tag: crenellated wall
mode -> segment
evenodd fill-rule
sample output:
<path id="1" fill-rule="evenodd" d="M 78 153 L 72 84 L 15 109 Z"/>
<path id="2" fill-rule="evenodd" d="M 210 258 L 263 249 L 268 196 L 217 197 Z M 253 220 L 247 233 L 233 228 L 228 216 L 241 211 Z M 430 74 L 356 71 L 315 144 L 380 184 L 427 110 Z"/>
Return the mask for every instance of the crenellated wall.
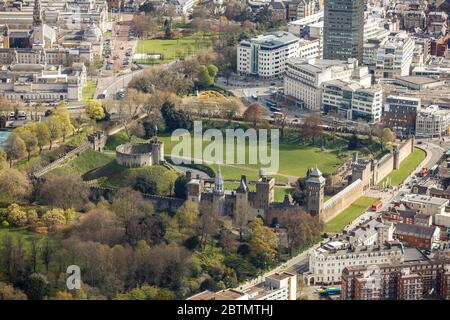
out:
<path id="1" fill-rule="evenodd" d="M 349 185 L 344 189 L 335 195 L 324 203 L 323 208 L 320 214 L 320 217 L 323 222 L 327 222 L 336 216 L 351 205 L 356 200 L 363 195 L 363 184 L 360 178 Z"/>

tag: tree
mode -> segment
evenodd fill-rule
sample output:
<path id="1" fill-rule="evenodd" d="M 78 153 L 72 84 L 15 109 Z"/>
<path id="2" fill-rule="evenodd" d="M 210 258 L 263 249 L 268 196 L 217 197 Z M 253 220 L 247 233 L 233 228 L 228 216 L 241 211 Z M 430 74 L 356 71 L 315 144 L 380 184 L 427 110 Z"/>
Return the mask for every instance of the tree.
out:
<path id="1" fill-rule="evenodd" d="M 84 241 L 92 241 L 110 245 L 114 245 L 122 242 L 124 235 L 124 231 L 114 213 L 105 207 L 101 207 L 90 210 L 82 216 L 80 223 L 71 226 L 69 233 L 70 236 L 74 236 Z"/>
<path id="2" fill-rule="evenodd" d="M 169 19 L 165 19 L 164 22 L 164 39 L 170 39 L 172 38 L 171 21 Z"/>
<path id="3" fill-rule="evenodd" d="M 0 260 L 0 267 L 10 282 L 15 283 L 24 275 L 25 269 L 25 250 L 23 245 L 23 241 L 22 237 L 17 237 L 14 242 L 14 238 L 8 234 L 3 238 L 2 245 L 0 249 L 0 257 L 3 257 Z"/>
<path id="4" fill-rule="evenodd" d="M 0 171 L 5 169 L 8 168 L 7 154 L 2 150 L 0 148 Z"/>
<path id="5" fill-rule="evenodd" d="M 179 232 L 184 235 L 188 236 L 192 234 L 196 225 L 197 225 L 198 219 L 199 214 L 198 205 L 193 203 L 185 202 L 181 207 L 177 209 L 175 216 L 179 228 Z"/>
<path id="6" fill-rule="evenodd" d="M 66 224 L 67 222 L 64 212 L 64 210 L 60 209 L 54 209 L 47 211 L 42 217 L 42 221 L 49 226 L 62 225 Z"/>
<path id="7" fill-rule="evenodd" d="M 218 72 L 218 68 L 211 64 L 209 66 L 201 65 L 198 69 L 198 77 L 197 75 L 199 85 L 204 88 L 211 86 L 214 82 Z"/>
<path id="8" fill-rule="evenodd" d="M 131 132 L 130 130 L 135 120 L 136 121 L 140 114 L 144 104 L 147 99 L 147 95 L 132 88 L 128 89 L 126 97 L 117 105 L 119 122 L 123 127 L 126 134 L 129 140 L 131 140 Z"/>
<path id="9" fill-rule="evenodd" d="M 87 105 L 85 111 L 88 116 L 91 120 L 101 120 L 105 118 L 105 111 L 102 102 L 98 100 L 90 100 Z"/>
<path id="10" fill-rule="evenodd" d="M 174 186 L 174 196 L 178 198 L 185 199 L 187 198 L 187 194 L 186 185 L 188 182 L 186 175 L 182 174 L 183 175 L 179 175 L 175 181 Z"/>
<path id="11" fill-rule="evenodd" d="M 41 274 L 35 273 L 26 278 L 22 284 L 23 288 L 22 288 L 28 297 L 29 300 L 42 300 L 46 298 L 50 293 L 50 286 L 45 276 Z"/>
<path id="12" fill-rule="evenodd" d="M 58 118 L 54 116 L 50 116 L 48 120 L 46 122 L 50 135 L 50 145 L 49 150 L 52 150 L 53 142 L 55 140 L 61 137 L 62 133 L 61 123 L 60 122 Z"/>
<path id="13" fill-rule="evenodd" d="M 34 128 L 34 125 L 33 127 L 29 125 L 24 125 L 26 126 L 20 127 L 16 131 L 20 137 L 24 142 L 25 147 L 28 157 L 28 161 L 30 160 L 31 154 L 31 153 L 38 144 L 38 142 Z"/>
<path id="14" fill-rule="evenodd" d="M 291 257 L 293 256 L 295 248 L 297 248 L 302 245 L 314 239 L 319 237 L 323 229 L 323 225 L 319 219 L 299 209 L 294 212 L 290 212 L 290 213 L 281 217 L 280 222 L 287 231 L 287 236 L 289 249 Z"/>
<path id="15" fill-rule="evenodd" d="M 44 204 L 50 205 L 57 208 L 62 208 L 66 210 L 70 208 L 80 209 L 88 202 L 89 192 L 89 188 L 79 176 L 75 175 L 56 176 L 56 175 L 48 178 L 38 192 L 39 200 Z"/>
<path id="16" fill-rule="evenodd" d="M 25 143 L 21 137 L 17 134 L 16 133 L 12 133 L 8 138 L 6 142 L 6 144 L 5 151 L 10 164 L 10 167 L 12 167 L 12 163 L 14 160 L 18 160 L 25 156 L 26 152 L 26 148 Z"/>
<path id="17" fill-rule="evenodd" d="M 351 150 L 357 150 L 359 145 L 359 140 L 356 134 L 353 134 L 350 138 L 348 144 L 348 149 Z"/>
<path id="18" fill-rule="evenodd" d="M 322 135 L 323 131 L 320 115 L 318 112 L 311 112 L 307 117 L 304 122 L 301 126 L 301 135 L 312 139 L 312 144 L 315 144 L 315 138 L 321 135 Z"/>
<path id="19" fill-rule="evenodd" d="M 255 102 L 251 104 L 250 104 L 244 112 L 243 117 L 244 115 L 244 120 L 248 122 L 252 122 L 254 127 L 256 127 L 257 122 L 259 122 L 261 118 L 260 110 L 260 106 L 259 103 Z"/>
<path id="20" fill-rule="evenodd" d="M 9 169 L 0 171 L 0 193 L 4 198 L 4 200 L 10 203 L 15 202 L 19 202 L 25 200 L 30 194 L 32 187 L 30 182 L 27 176 L 23 173 L 17 170 L 13 169 Z"/>
<path id="21" fill-rule="evenodd" d="M 26 225 L 28 220 L 26 211 L 22 209 L 19 205 L 18 205 L 14 203 L 7 208 L 7 219 L 10 224 L 17 227 L 21 227 Z"/>
<path id="22" fill-rule="evenodd" d="M 270 228 L 263 225 L 263 221 L 259 218 L 256 218 L 249 223 L 248 230 L 248 241 L 250 249 L 250 256 L 255 259 L 257 265 L 263 268 L 266 268 L 273 264 L 276 255 L 277 237 L 276 233 Z"/>
<path id="23" fill-rule="evenodd" d="M 204 248 L 208 242 L 212 237 L 218 233 L 219 227 L 217 222 L 219 219 L 219 215 L 218 208 L 212 207 L 212 208 L 202 203 L 200 206 L 200 214 L 199 219 L 198 230 L 200 237 L 200 242 Z"/>
<path id="24" fill-rule="evenodd" d="M 53 114 L 59 121 L 61 125 L 61 133 L 63 138 L 63 142 L 65 142 L 65 140 L 68 134 L 74 131 L 75 129 L 72 123 L 69 111 L 68 112 L 67 108 L 64 103 L 62 103 L 54 110 Z"/>
<path id="25" fill-rule="evenodd" d="M 395 135 L 390 128 L 384 128 L 381 133 L 380 139 L 382 147 L 383 151 L 384 150 L 384 146 L 389 143 L 395 141 Z"/>
<path id="26" fill-rule="evenodd" d="M 43 147 L 49 144 L 51 140 L 51 134 L 49 128 L 45 122 L 38 122 L 40 123 L 36 123 L 35 128 L 36 137 L 37 141 L 37 145 L 39 148 L 39 153 L 41 153 L 43 149 Z"/>
<path id="27" fill-rule="evenodd" d="M 118 191 L 112 204 L 111 209 L 116 215 L 124 230 L 126 240 L 135 245 L 136 238 L 134 233 L 133 233 L 136 221 L 140 221 L 150 214 L 151 216 L 154 212 L 153 206 L 151 202 L 145 200 L 140 193 L 129 188 L 125 188 Z"/>
<path id="28" fill-rule="evenodd" d="M 27 297 L 24 292 L 20 290 L 15 288 L 11 285 L 1 282 L 0 283 L 0 300 L 27 300 Z"/>
<path id="29" fill-rule="evenodd" d="M 192 128 L 193 124 L 192 120 L 190 116 L 184 112 L 175 109 L 175 104 L 167 100 L 162 106 L 161 111 L 162 116 L 164 119 L 166 126 L 169 130 L 175 130 L 181 128 L 187 129 L 188 130 Z"/>

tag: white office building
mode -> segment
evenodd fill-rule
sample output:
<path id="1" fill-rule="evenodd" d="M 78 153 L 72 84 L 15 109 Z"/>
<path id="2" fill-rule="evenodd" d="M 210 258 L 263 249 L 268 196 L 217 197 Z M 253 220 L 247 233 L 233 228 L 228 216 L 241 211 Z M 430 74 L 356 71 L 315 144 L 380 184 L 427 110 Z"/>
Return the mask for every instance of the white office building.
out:
<path id="1" fill-rule="evenodd" d="M 315 39 L 300 39 L 299 46 L 299 57 L 302 58 L 321 58 L 322 56 L 322 44 L 321 39 L 317 38 Z"/>
<path id="2" fill-rule="evenodd" d="M 278 31 L 258 36 L 249 40 L 245 40 L 241 41 L 237 48 L 237 71 L 243 75 L 253 75 L 265 79 L 278 78 L 282 77 L 285 71 L 287 59 L 299 56 L 299 38 L 288 32 Z"/>
<path id="3" fill-rule="evenodd" d="M 308 30 L 311 25 L 319 22 L 323 25 L 324 12 L 320 10 L 320 12 L 310 15 L 298 20 L 292 21 L 288 23 L 288 31 L 293 34 L 300 37 L 304 37 L 308 32 Z"/>
<path id="4" fill-rule="evenodd" d="M 421 137 L 440 137 L 449 133 L 450 125 L 450 110 L 446 109 L 441 109 L 436 105 L 432 105 L 422 110 L 417 116 L 416 121 L 416 136 Z"/>
<path id="5" fill-rule="evenodd" d="M 369 88 L 363 88 L 359 83 L 352 81 L 343 81 L 338 79 L 323 83 L 322 105 L 325 112 L 333 111 L 343 115 L 349 120 L 356 120 L 361 119 L 370 123 L 372 123 L 380 121 L 382 112 L 382 89 L 380 86 L 376 86 Z"/>
<path id="6" fill-rule="evenodd" d="M 294 58 L 289 60 L 286 65 L 286 73 L 284 79 L 284 92 L 287 97 L 295 100 L 297 106 L 317 111 L 321 109 L 322 103 L 322 93 L 323 83 L 329 81 L 337 79 L 344 81 L 348 81 L 352 79 L 360 83 L 362 87 L 369 87 L 371 82 L 371 77 L 368 71 L 367 67 L 359 67 L 356 59 L 350 59 L 347 61 L 316 59 L 308 59 Z"/>
<path id="7" fill-rule="evenodd" d="M 449 200 L 447 199 L 417 194 L 405 194 L 401 201 L 401 202 L 407 209 L 418 210 L 423 214 L 434 216 L 438 214 L 443 214 L 447 205 L 449 204 Z"/>
<path id="8" fill-rule="evenodd" d="M 410 68 L 412 63 L 415 44 L 414 42 L 407 33 L 402 31 L 403 32 L 394 33 L 390 34 L 386 39 L 382 41 L 377 51 L 375 77 L 378 78 L 394 78 L 402 76 L 408 76 L 410 73 Z"/>

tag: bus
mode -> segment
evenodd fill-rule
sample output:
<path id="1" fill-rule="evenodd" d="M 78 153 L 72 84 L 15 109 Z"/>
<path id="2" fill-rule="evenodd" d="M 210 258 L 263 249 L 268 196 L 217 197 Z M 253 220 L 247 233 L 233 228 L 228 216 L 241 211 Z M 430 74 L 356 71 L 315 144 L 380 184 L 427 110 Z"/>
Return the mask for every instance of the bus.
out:
<path id="1" fill-rule="evenodd" d="M 331 287 L 333 288 L 323 288 L 319 290 L 319 295 L 323 297 L 325 296 L 336 295 L 342 294 L 341 293 L 341 288 L 335 287 Z"/>
<path id="2" fill-rule="evenodd" d="M 378 201 L 374 203 L 373 203 L 371 207 L 372 211 L 379 211 L 377 210 L 381 209 L 382 205 L 382 201 Z"/>

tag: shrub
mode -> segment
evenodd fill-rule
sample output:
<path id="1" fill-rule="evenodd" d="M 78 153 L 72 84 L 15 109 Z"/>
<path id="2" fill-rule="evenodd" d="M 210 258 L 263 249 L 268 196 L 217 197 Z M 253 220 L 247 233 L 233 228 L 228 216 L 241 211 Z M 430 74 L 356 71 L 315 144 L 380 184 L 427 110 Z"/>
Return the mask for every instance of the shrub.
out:
<path id="1" fill-rule="evenodd" d="M 27 213 L 17 204 L 14 203 L 9 206 L 7 210 L 8 210 L 7 219 L 9 223 L 13 225 L 18 227 L 25 226 L 27 223 Z"/>
<path id="2" fill-rule="evenodd" d="M 4 220 L 2 223 L 2 227 L 4 228 L 8 228 L 9 226 L 10 225 L 8 221 Z"/>

